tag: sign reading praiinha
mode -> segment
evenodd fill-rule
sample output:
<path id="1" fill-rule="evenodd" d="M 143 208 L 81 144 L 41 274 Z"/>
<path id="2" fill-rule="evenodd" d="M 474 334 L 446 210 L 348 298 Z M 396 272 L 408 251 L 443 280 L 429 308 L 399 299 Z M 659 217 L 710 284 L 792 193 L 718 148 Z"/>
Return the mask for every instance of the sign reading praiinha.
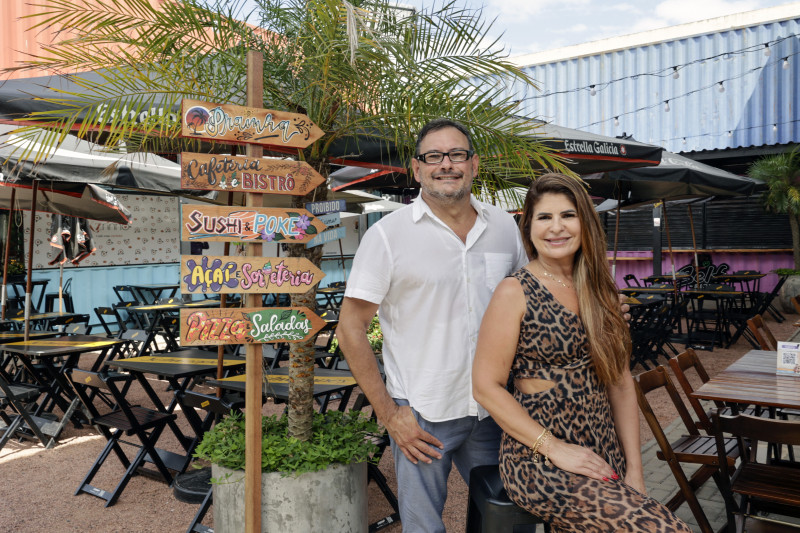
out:
<path id="1" fill-rule="evenodd" d="M 290 240 L 299 243 L 306 243 L 327 227 L 305 209 L 288 209 L 197 205 L 183 204 L 182 209 L 182 232 L 181 239 L 185 241 L 194 241 L 198 240 L 231 242 L 250 241 L 261 241 L 268 242 Z"/>
<path id="2" fill-rule="evenodd" d="M 300 342 L 310 339 L 327 323 L 307 307 L 272 307 L 270 308 L 240 308 L 181 310 L 180 321 L 180 340 L 182 346 L 194 345 L 245 344 L 275 342 Z"/>
<path id="3" fill-rule="evenodd" d="M 264 193 L 304 196 L 318 186 L 324 183 L 325 179 L 306 162 L 282 159 L 262 158 L 253 158 L 226 155 L 190 153 L 181 153 L 181 183 L 183 188 L 188 189 Z"/>
<path id="4" fill-rule="evenodd" d="M 198 100 L 183 99 L 181 108 L 182 126 L 182 136 L 186 137 L 207 139 L 215 141 L 301 148 L 305 148 L 323 136 L 324 132 L 305 115 L 301 114 L 227 104 L 222 105 Z"/>
<path id="5" fill-rule="evenodd" d="M 181 294 L 265 293 L 305 293 L 320 282 L 325 274 L 306 258 L 277 257 L 181 256 Z"/>

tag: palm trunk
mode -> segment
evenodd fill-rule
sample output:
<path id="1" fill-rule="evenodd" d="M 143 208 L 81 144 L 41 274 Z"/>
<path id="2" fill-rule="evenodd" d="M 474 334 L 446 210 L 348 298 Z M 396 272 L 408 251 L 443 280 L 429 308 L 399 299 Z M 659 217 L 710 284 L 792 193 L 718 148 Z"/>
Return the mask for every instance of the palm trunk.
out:
<path id="1" fill-rule="evenodd" d="M 310 440 L 312 433 L 312 424 L 314 411 L 313 396 L 314 374 L 314 338 L 304 342 L 291 343 L 290 350 L 288 429 L 289 436 L 294 437 L 302 441 Z M 312 248 L 306 248 L 304 244 L 289 244 L 289 256 L 306 258 L 319 268 L 321 264 L 323 245 Z M 327 200 L 329 192 L 326 185 L 322 185 L 304 197 L 295 197 L 294 206 L 302 209 L 307 202 Z M 291 300 L 292 306 L 304 306 L 313 311 L 316 309 L 316 286 L 307 293 L 292 295 Z M 320 168 L 319 164 L 308 161 L 313 166 Z M 327 179 L 328 172 L 319 171 Z"/>
<path id="2" fill-rule="evenodd" d="M 796 270 L 800 270 L 800 216 L 790 214 L 789 216 L 792 238 L 794 267 Z"/>

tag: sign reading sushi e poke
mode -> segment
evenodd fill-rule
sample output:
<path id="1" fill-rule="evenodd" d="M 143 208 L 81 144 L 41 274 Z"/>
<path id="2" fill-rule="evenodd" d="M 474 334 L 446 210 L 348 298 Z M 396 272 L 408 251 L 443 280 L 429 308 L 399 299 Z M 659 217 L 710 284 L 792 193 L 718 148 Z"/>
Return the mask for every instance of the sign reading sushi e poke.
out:
<path id="1" fill-rule="evenodd" d="M 298 243 L 306 243 L 327 227 L 305 209 L 249 208 L 222 206 L 182 205 L 182 240 L 187 241 L 203 240 L 208 241 L 239 242 L 274 242 L 288 240 Z"/>
<path id="2" fill-rule="evenodd" d="M 322 271 L 305 258 L 282 257 L 249 257 L 181 256 L 181 294 L 266 293 L 305 293 L 320 282 L 325 275 Z"/>
<path id="3" fill-rule="evenodd" d="M 323 183 L 325 179 L 306 162 L 281 159 L 259 158 L 212 154 L 181 153 L 181 183 L 183 188 L 190 189 L 264 193 L 291 195 L 304 195 Z"/>
<path id="4" fill-rule="evenodd" d="M 246 143 L 299 148 L 305 148 L 323 136 L 324 132 L 311 121 L 306 115 L 294 113 L 226 104 L 222 105 L 198 100 L 183 99 L 181 108 L 182 124 L 182 136 L 225 142 Z"/>
<path id="5" fill-rule="evenodd" d="M 181 345 L 247 344 L 273 342 L 300 342 L 309 339 L 325 326 L 326 322 L 306 307 L 273 307 L 269 308 L 240 308 L 181 310 L 180 323 Z"/>

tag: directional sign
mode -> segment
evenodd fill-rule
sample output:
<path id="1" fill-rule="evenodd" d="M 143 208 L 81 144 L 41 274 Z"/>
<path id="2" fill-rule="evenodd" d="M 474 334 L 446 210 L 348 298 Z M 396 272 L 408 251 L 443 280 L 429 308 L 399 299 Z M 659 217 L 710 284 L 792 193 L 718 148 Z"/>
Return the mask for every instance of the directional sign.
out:
<path id="1" fill-rule="evenodd" d="M 341 215 L 338 211 L 334 213 L 330 213 L 318 216 L 319 221 L 326 225 L 327 227 L 338 226 L 341 222 Z"/>
<path id="2" fill-rule="evenodd" d="M 182 208 L 182 240 L 187 241 L 201 240 L 231 242 L 250 241 L 275 242 L 288 240 L 294 243 L 306 243 L 327 227 L 305 209 L 289 209 L 196 205 L 184 204 Z"/>
<path id="3" fill-rule="evenodd" d="M 272 307 L 268 308 L 240 308 L 181 310 L 180 319 L 180 340 L 182 346 L 193 345 L 208 345 L 277 342 L 300 342 L 309 339 L 325 326 L 326 322 L 306 307 Z"/>
<path id="4" fill-rule="evenodd" d="M 278 257 L 249 257 L 181 256 L 181 294 L 269 293 L 305 293 L 317 284 L 326 275 L 306 258 Z"/>
<path id="5" fill-rule="evenodd" d="M 314 237 L 311 241 L 306 243 L 306 248 L 322 245 L 331 242 L 344 238 L 346 234 L 346 227 L 337 227 L 332 229 L 325 231 Z"/>
<path id="6" fill-rule="evenodd" d="M 182 121 L 182 136 L 238 143 L 251 143 L 274 146 L 305 148 L 323 136 L 324 132 L 311 121 L 306 115 L 272 110 L 234 105 L 223 105 L 197 100 L 183 99 L 181 111 Z"/>
<path id="7" fill-rule="evenodd" d="M 215 190 L 223 191 L 264 193 L 294 195 L 304 195 L 325 182 L 323 177 L 305 162 L 280 159 L 258 158 L 211 154 L 181 153 L 181 184 L 184 189 Z"/>
<path id="8" fill-rule="evenodd" d="M 315 215 L 319 215 L 327 213 L 344 211 L 346 208 L 346 202 L 343 198 L 338 200 L 332 200 L 316 202 L 306 203 L 305 206 L 308 211 Z"/>

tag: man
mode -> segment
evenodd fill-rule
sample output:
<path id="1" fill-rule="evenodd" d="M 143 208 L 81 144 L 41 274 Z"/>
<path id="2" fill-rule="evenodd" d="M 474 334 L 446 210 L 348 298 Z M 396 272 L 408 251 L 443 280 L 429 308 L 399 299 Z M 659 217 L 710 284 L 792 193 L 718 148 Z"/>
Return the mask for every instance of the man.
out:
<path id="1" fill-rule="evenodd" d="M 438 118 L 421 128 L 411 166 L 422 191 L 414 203 L 380 220 L 365 235 L 359 247 L 347 285 L 337 335 L 351 371 L 389 433 L 397 475 L 401 522 L 405 532 L 445 532 L 441 516 L 447 493 L 447 480 L 453 462 L 468 484 L 471 467 L 498 462 L 500 428 L 480 410 L 471 393 L 471 368 L 481 320 L 496 285 L 505 277 L 528 262 L 514 219 L 501 209 L 475 200 L 470 193 L 479 163 L 468 130 L 457 122 Z M 366 336 L 367 327 L 378 309 L 384 338 L 383 355 L 386 378 L 385 386 Z"/>

